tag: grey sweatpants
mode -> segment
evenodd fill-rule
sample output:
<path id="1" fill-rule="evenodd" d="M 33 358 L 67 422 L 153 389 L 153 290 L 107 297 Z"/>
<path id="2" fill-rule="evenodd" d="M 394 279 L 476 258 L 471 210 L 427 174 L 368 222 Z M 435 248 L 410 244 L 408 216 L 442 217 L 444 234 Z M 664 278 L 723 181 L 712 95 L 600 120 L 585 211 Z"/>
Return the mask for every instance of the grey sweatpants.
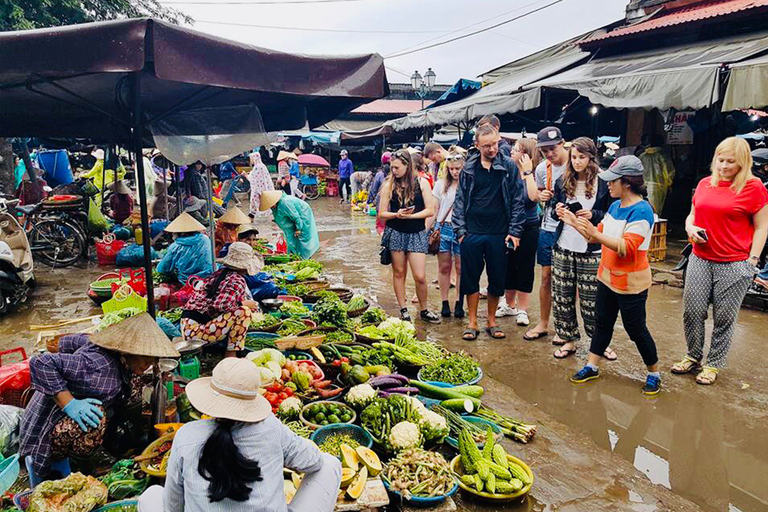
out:
<path id="1" fill-rule="evenodd" d="M 707 358 L 707 365 L 717 368 L 725 367 L 740 307 L 754 277 L 754 266 L 747 261 L 720 263 L 702 259 L 692 254 L 687 267 L 684 294 L 684 313 L 683 317 L 688 356 L 703 363 L 705 338 L 705 322 L 708 317 L 708 306 L 712 303 L 714 326 L 711 345 Z"/>

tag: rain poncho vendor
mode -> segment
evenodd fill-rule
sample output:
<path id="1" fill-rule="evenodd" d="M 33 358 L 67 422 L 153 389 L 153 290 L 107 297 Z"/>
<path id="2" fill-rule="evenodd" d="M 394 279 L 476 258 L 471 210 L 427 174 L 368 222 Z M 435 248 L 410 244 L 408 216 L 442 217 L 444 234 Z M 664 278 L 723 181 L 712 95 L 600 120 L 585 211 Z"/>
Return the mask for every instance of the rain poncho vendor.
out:
<path id="1" fill-rule="evenodd" d="M 27 467 L 32 470 L 36 478 L 45 478 L 50 472 L 51 461 L 71 456 L 87 456 L 102 443 L 107 423 L 105 410 L 114 404 L 123 405 L 142 398 L 140 386 L 131 386 L 131 375 L 140 375 L 151 366 L 155 358 L 180 356 L 163 332 L 148 314 L 143 313 L 113 325 L 94 335 L 77 334 L 61 337 L 58 353 L 44 353 L 30 359 L 30 372 L 34 393 L 21 421 L 20 455 L 27 458 Z"/>
<path id="2" fill-rule="evenodd" d="M 274 190 L 274 185 L 270 176 L 268 168 L 263 164 L 261 154 L 257 151 L 250 154 L 250 161 L 253 167 L 248 177 L 250 184 L 250 213 L 255 216 L 265 216 L 266 212 L 259 212 L 259 202 L 261 194 L 266 191 Z"/>
<path id="3" fill-rule="evenodd" d="M 205 227 L 186 212 L 184 212 L 165 228 L 166 232 L 175 234 L 177 238 L 168 249 L 166 254 L 157 267 L 158 272 L 166 274 L 176 273 L 179 284 L 185 284 L 190 276 L 195 275 L 201 277 L 208 276 L 211 272 L 211 246 L 210 239 L 204 233 Z"/>
<path id="4" fill-rule="evenodd" d="M 273 213 L 274 220 L 283 231 L 289 252 L 300 256 L 305 259 L 310 259 L 320 247 L 318 234 L 313 210 L 305 201 L 278 191 L 269 191 L 262 194 L 260 202 L 260 210 L 265 211 L 271 208 Z"/>
<path id="5" fill-rule="evenodd" d="M 91 179 L 96 187 L 101 191 L 106 183 L 107 186 L 115 181 L 115 171 L 108 168 L 104 174 L 105 154 L 102 149 L 95 149 L 91 154 L 96 160 L 96 162 L 90 171 L 80 176 L 82 178 Z M 118 179 L 123 179 L 125 174 L 125 170 L 121 163 L 118 166 Z M 100 196 L 96 197 L 100 200 Z"/>
<path id="6" fill-rule="evenodd" d="M 648 193 L 648 200 L 658 215 L 662 214 L 668 190 L 672 186 L 675 173 L 675 169 L 671 160 L 666 157 L 661 146 L 663 145 L 663 138 L 655 137 L 652 146 L 647 148 L 639 156 L 644 168 L 644 178 Z"/>

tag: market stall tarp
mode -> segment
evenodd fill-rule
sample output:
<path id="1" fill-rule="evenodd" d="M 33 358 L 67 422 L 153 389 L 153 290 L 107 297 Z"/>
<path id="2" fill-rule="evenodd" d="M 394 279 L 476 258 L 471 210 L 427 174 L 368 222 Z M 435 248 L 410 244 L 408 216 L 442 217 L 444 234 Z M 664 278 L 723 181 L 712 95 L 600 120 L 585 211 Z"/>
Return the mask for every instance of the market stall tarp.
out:
<path id="1" fill-rule="evenodd" d="M 150 120 L 173 107 L 178 110 L 252 104 L 258 107 L 266 131 L 318 126 L 364 103 L 387 95 L 389 91 L 382 58 L 375 54 L 336 57 L 290 54 L 252 46 L 220 38 L 157 20 L 143 18 L 84 24 L 54 28 L 0 33 L 0 136 L 60 136 L 101 138 L 107 140 L 127 139 L 125 126 L 130 123 L 130 90 L 126 74 L 142 71 L 141 93 L 146 120 Z"/>
<path id="2" fill-rule="evenodd" d="M 755 108 L 761 109 L 768 106 L 768 70 L 768 55 L 764 55 L 731 66 L 730 74 L 723 102 L 722 111 L 728 111 Z"/>
<path id="3" fill-rule="evenodd" d="M 474 91 L 479 90 L 482 86 L 482 82 L 461 78 L 451 88 L 446 91 L 436 100 L 426 108 L 434 108 L 439 106 L 457 101 L 472 94 Z"/>
<path id="4" fill-rule="evenodd" d="M 768 32 L 761 33 L 664 48 L 609 57 L 597 57 L 577 67 L 531 85 L 533 87 L 547 87 L 577 91 L 581 95 L 587 97 L 592 103 L 615 108 L 699 109 L 710 106 L 720 98 L 719 71 L 722 64 L 741 61 L 768 49 Z"/>

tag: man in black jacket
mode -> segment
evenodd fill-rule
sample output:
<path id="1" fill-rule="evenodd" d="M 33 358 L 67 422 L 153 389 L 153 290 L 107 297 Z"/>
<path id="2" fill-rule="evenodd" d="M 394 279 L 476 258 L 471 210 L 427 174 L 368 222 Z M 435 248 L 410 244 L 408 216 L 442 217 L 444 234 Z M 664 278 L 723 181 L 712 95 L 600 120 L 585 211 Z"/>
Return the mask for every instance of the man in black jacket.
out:
<path id="1" fill-rule="evenodd" d="M 468 328 L 463 332 L 463 339 L 470 341 L 478 338 L 477 316 L 480 278 L 485 266 L 488 277 L 488 324 L 486 330 L 490 336 L 497 339 L 504 338 L 505 334 L 496 324 L 495 314 L 499 299 L 504 293 L 508 250 L 515 250 L 519 244 L 525 220 L 524 201 L 524 187 L 514 162 L 499 152 L 499 132 L 488 124 L 478 127 L 475 136 L 475 146 L 480 151 L 471 153 L 460 176 L 452 217 L 452 225 L 461 246 L 461 294 L 467 297 L 469 320 Z"/>

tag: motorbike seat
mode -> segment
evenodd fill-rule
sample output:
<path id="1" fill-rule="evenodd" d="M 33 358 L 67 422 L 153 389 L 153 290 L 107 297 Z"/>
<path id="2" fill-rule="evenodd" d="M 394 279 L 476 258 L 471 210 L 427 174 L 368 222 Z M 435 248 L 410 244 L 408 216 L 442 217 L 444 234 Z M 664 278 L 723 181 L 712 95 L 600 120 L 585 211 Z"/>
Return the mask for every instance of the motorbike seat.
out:
<path id="1" fill-rule="evenodd" d="M 17 206 L 16 209 L 26 215 L 28 215 L 32 213 L 38 209 L 40 205 L 36 204 L 31 205 Z"/>

